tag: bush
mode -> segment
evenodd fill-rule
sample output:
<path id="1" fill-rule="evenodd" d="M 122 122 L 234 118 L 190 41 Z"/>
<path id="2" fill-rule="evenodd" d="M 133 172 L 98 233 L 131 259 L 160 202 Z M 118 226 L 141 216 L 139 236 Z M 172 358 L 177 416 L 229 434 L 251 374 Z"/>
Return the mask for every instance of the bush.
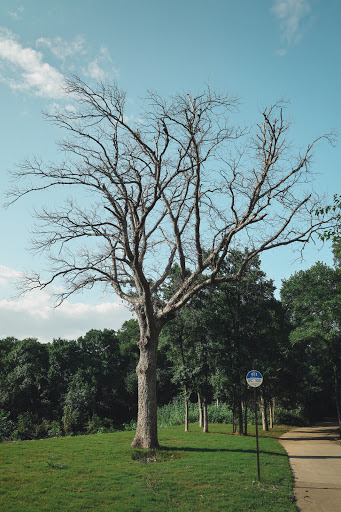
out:
<path id="1" fill-rule="evenodd" d="M 47 429 L 47 437 L 51 438 L 63 436 L 63 430 L 61 425 L 59 421 L 55 420 L 48 424 Z"/>
<path id="2" fill-rule="evenodd" d="M 165 427 L 184 424 L 185 418 L 185 405 L 183 396 L 179 396 L 175 398 L 168 404 L 158 408 L 158 427 Z M 198 420 L 198 405 L 190 402 L 188 404 L 189 413 L 188 411 L 189 422 L 194 422 Z"/>
<path id="3" fill-rule="evenodd" d="M 69 407 L 65 406 L 63 410 L 64 414 L 62 418 L 63 428 L 64 435 L 71 435 L 76 433 L 79 429 L 79 416 L 77 412 L 70 409 Z"/>
<path id="4" fill-rule="evenodd" d="M 11 435 L 14 431 L 16 426 L 14 422 L 9 419 L 10 413 L 4 410 L 0 410 L 0 441 L 11 439 Z"/>
<path id="5" fill-rule="evenodd" d="M 219 405 L 213 404 L 208 405 L 207 409 L 208 411 L 208 421 L 212 423 L 232 423 L 233 419 L 233 415 L 231 410 L 227 404 L 225 403 L 219 403 Z"/>
<path id="6" fill-rule="evenodd" d="M 122 426 L 124 431 L 132 431 L 136 430 L 137 426 L 137 424 L 136 420 L 131 420 L 130 423 L 124 423 Z"/>
<path id="7" fill-rule="evenodd" d="M 99 433 L 103 433 L 110 432 L 114 431 L 113 422 L 113 421 L 107 418 L 100 418 L 97 414 L 93 414 L 93 416 L 88 420 L 86 432 L 90 434 Z"/>
<path id="8" fill-rule="evenodd" d="M 37 430 L 37 417 L 33 414 L 29 412 L 24 412 L 18 416 L 17 432 L 21 440 L 35 439 L 39 436 Z"/>
<path id="9" fill-rule="evenodd" d="M 304 414 L 301 409 L 297 409 L 287 410 L 279 408 L 276 411 L 276 417 L 275 419 L 277 424 L 289 425 L 296 426 L 305 426 L 309 425 L 309 420 Z"/>

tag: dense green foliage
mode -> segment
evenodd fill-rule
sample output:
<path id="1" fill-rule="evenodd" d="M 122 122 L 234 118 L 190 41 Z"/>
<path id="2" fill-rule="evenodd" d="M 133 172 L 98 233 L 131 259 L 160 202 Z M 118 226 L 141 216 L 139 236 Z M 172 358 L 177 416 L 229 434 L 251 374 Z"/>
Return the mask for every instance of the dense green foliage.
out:
<path id="1" fill-rule="evenodd" d="M 158 417 L 159 426 L 177 425 L 184 422 L 186 401 L 189 421 L 197 421 L 201 414 L 197 401 L 202 405 L 207 422 L 233 422 L 235 431 L 247 434 L 248 423 L 254 422 L 253 395 L 245 383 L 246 372 L 255 367 L 263 373 L 264 382 L 260 390 L 265 427 L 272 420 L 301 425 L 336 413 L 335 402 L 340 406 L 340 389 L 336 385 L 340 371 L 341 283 L 339 245 L 334 243 L 335 269 L 319 263 L 306 271 L 297 273 L 283 283 L 280 301 L 275 298 L 273 284 L 261 269 L 259 259 L 255 258 L 246 269 L 242 280 L 205 289 L 194 297 L 163 330 L 160 341 L 157 376 L 159 412 Z M 139 328 L 136 320 L 129 320 L 118 330 L 92 330 L 76 340 L 55 339 L 52 343 L 42 344 L 35 339 L 0 339 L 0 439 L 31 439 L 136 428 L 137 398 L 137 379 L 135 370 L 137 365 Z M 223 269 L 224 273 L 233 275 L 243 260 L 243 254 L 235 250 L 228 258 Z M 180 270 L 174 265 L 162 292 L 166 296 L 176 289 Z"/>
<path id="2" fill-rule="evenodd" d="M 192 424 L 190 433 L 184 433 L 182 427 L 162 428 L 159 434 L 161 451 L 142 453 L 128 447 L 133 437 L 132 432 L 72 437 L 29 442 L 8 443 L 0 445 L 0 509 L 9 512 L 59 512 L 63 510 L 70 512 L 100 512 L 205 511 L 243 512 L 250 510 L 269 512 L 296 512 L 292 488 L 292 477 L 286 453 L 273 437 L 280 435 L 286 430 L 275 430 L 260 439 L 261 485 L 257 486 L 257 470 L 254 437 L 232 437 L 232 425 L 210 425 L 210 434 L 205 435 Z"/>
<path id="3" fill-rule="evenodd" d="M 126 322 L 118 333 L 106 329 L 102 331 L 92 330 L 75 341 L 56 339 L 50 344 L 41 344 L 35 339 L 16 340 L 12 338 L 1 340 L 2 371 L 0 377 L 0 407 L 3 411 L 0 422 L 0 438 L 8 438 L 8 432 L 12 431 L 12 438 L 28 439 L 87 431 L 91 432 L 100 426 L 113 427 L 129 421 L 136 415 L 136 381 L 135 368 L 137 359 L 136 332 L 135 322 Z M 15 423 L 17 427 L 13 430 Z"/>
<path id="4" fill-rule="evenodd" d="M 330 393 L 325 398 L 328 402 L 329 395 L 334 395 L 339 422 L 341 429 L 341 393 L 339 381 L 339 376 L 341 372 L 341 272 L 340 268 L 332 268 L 322 263 L 318 262 L 309 269 L 295 274 L 283 283 L 281 296 L 290 317 L 292 329 L 290 333 L 290 339 L 293 345 L 301 344 L 305 348 L 304 371 L 307 380 L 306 385 L 307 393 L 313 386 L 320 387 Z M 334 393 L 331 393 L 329 388 L 325 389 L 325 376 L 328 372 L 334 381 Z M 318 373 L 311 363 L 314 359 L 318 362 Z"/>

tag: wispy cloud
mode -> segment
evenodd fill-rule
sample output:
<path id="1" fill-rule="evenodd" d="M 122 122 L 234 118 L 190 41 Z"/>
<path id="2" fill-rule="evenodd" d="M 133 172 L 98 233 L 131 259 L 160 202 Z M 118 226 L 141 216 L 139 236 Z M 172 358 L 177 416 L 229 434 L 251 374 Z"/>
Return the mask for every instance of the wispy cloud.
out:
<path id="1" fill-rule="evenodd" d="M 85 39 L 79 36 L 68 42 L 60 37 L 51 38 L 40 38 L 36 40 L 35 48 L 23 45 L 15 34 L 4 27 L 0 27 L 0 81 L 5 83 L 13 90 L 26 92 L 54 100 L 58 100 L 65 97 L 63 89 L 64 75 L 64 70 L 77 74 L 79 73 L 96 81 L 105 81 L 119 78 L 119 72 L 113 65 L 109 50 L 105 47 L 101 47 L 98 54 L 90 58 Z M 59 67 L 61 71 L 47 62 L 42 52 L 47 49 L 60 61 Z"/>
<path id="2" fill-rule="evenodd" d="M 94 59 L 88 63 L 87 67 L 83 71 L 86 76 L 88 76 L 97 81 L 104 81 L 108 78 L 113 77 L 118 78 L 119 74 L 119 71 L 113 67 L 111 57 L 109 51 L 106 47 L 101 47 L 99 55 Z"/>
<path id="3" fill-rule="evenodd" d="M 283 44 L 287 47 L 297 44 L 301 39 L 305 30 L 307 21 L 311 12 L 311 7 L 308 0 L 275 0 L 274 4 L 272 7 L 272 12 L 280 23 L 280 27 Z M 277 54 L 282 55 L 286 54 L 286 49 L 282 48 Z"/>
<path id="4" fill-rule="evenodd" d="M 63 61 L 68 57 L 72 57 L 76 55 L 81 55 L 86 53 L 85 46 L 85 39 L 80 36 L 76 36 L 73 40 L 69 41 L 64 40 L 60 37 L 56 37 L 52 39 L 42 37 L 36 40 L 36 47 L 48 48 L 53 54 L 57 58 Z"/>
<path id="5" fill-rule="evenodd" d="M 67 301 L 56 309 L 51 308 L 50 297 L 46 291 L 36 291 L 28 293 L 17 300 L 11 300 L 7 298 L 0 299 L 0 339 L 9 336 L 13 336 L 21 339 L 27 337 L 36 337 L 43 342 L 47 342 L 59 337 L 69 339 L 73 339 L 85 334 L 89 330 L 93 328 L 98 329 L 111 328 L 116 330 L 120 328 L 123 322 L 131 318 L 131 314 L 125 306 L 119 302 L 111 301 L 93 305 L 80 302 L 74 303 Z M 13 287 L 13 280 L 20 275 L 17 271 L 0 265 L 0 296 L 8 296 Z"/>
<path id="6" fill-rule="evenodd" d="M 62 73 L 44 61 L 42 53 L 31 48 L 25 47 L 18 42 L 14 34 L 6 28 L 0 28 L 0 80 L 7 83 L 12 89 L 22 91 L 28 91 L 42 97 L 57 99 L 63 97 L 62 83 L 64 78 Z"/>

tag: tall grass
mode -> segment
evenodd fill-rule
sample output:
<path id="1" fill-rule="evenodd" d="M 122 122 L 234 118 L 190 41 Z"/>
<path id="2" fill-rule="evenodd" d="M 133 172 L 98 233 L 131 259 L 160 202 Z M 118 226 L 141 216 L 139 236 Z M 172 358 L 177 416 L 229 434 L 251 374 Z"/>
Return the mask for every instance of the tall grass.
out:
<path id="1" fill-rule="evenodd" d="M 158 426 L 162 428 L 184 424 L 185 418 L 185 406 L 183 396 L 178 396 L 168 404 L 158 408 Z M 276 423 L 295 426 L 301 426 L 308 425 L 309 422 L 300 409 L 288 410 L 278 407 L 276 411 Z M 208 405 L 208 419 L 209 423 L 233 423 L 233 412 L 228 404 L 221 402 L 219 404 L 213 403 Z M 198 421 L 199 415 L 198 403 L 189 402 L 189 422 L 194 423 Z M 248 424 L 255 425 L 255 416 L 253 408 L 248 408 L 247 415 Z M 259 410 L 257 423 L 261 425 L 261 414 Z"/>
<path id="2" fill-rule="evenodd" d="M 183 424 L 185 419 L 185 411 L 184 398 L 180 396 L 174 399 L 173 401 L 168 404 L 158 408 L 158 426 L 162 428 L 172 426 Z M 208 421 L 211 423 L 232 423 L 233 419 L 233 414 L 229 406 L 224 403 L 220 403 L 217 407 L 216 403 L 208 404 Z M 196 403 L 189 402 L 189 422 L 191 423 L 198 422 L 199 414 L 198 404 Z M 255 417 L 252 413 L 252 419 Z"/>

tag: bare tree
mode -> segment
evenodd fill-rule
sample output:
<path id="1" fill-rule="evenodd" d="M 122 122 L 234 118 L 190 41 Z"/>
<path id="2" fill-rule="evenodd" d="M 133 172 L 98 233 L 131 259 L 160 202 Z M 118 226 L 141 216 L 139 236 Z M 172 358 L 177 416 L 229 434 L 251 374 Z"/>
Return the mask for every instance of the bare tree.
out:
<path id="1" fill-rule="evenodd" d="M 236 99 L 216 92 L 207 87 L 201 95 L 179 94 L 167 101 L 151 92 L 144 102 L 144 110 L 138 119 L 132 120 L 125 114 L 125 94 L 115 85 L 100 85 L 95 90 L 76 78 L 66 82 L 66 91 L 74 102 L 75 108 L 46 115 L 48 119 L 67 131 L 67 137 L 58 146 L 66 156 L 63 162 L 46 164 L 37 159 L 26 161 L 13 172 L 16 185 L 11 191 L 12 202 L 28 193 L 59 187 L 74 188 L 73 198 L 54 208 L 43 207 L 37 214 L 39 226 L 34 244 L 36 250 L 48 253 L 51 260 L 50 273 L 47 278 L 38 274 L 26 277 L 25 290 L 45 287 L 62 279 L 64 290 L 57 298 L 58 304 L 74 293 L 99 283 L 111 286 L 116 294 L 131 305 L 138 319 L 140 329 L 138 374 L 138 422 L 133 446 L 152 448 L 158 446 L 157 423 L 156 374 L 158 340 L 161 329 L 199 291 L 214 284 L 238 279 L 251 259 L 263 251 L 297 242 L 305 244 L 326 221 L 313 216 L 319 205 L 312 193 L 305 190 L 305 184 L 309 182 L 309 163 L 316 139 L 303 152 L 293 156 L 287 141 L 288 125 L 283 118 L 281 104 L 265 109 L 260 123 L 251 135 L 236 129 L 229 121 L 237 106 Z M 234 276 L 222 276 L 220 269 L 225 258 L 234 247 L 249 247 L 241 266 Z M 181 269 L 177 287 L 167 299 L 160 292 L 174 263 Z"/>

